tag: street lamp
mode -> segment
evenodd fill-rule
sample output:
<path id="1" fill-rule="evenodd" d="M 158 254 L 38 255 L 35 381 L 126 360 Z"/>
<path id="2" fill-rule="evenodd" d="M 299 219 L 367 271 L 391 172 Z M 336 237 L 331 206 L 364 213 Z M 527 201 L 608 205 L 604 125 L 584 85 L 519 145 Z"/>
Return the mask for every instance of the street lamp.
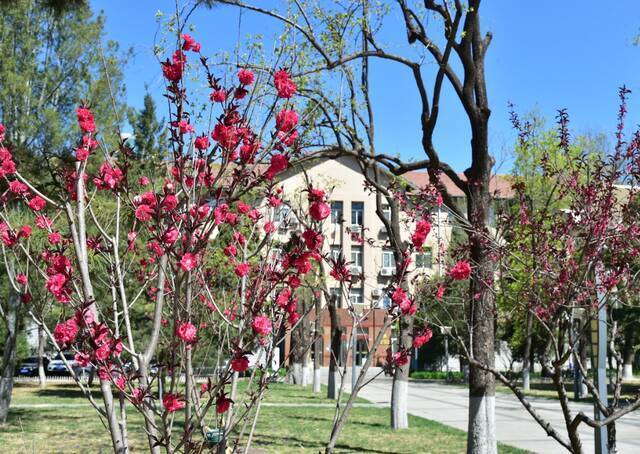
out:
<path id="1" fill-rule="evenodd" d="M 594 372 L 594 376 L 600 399 L 606 408 L 607 404 L 608 396 L 606 370 L 607 344 L 607 326 L 606 295 L 598 284 L 597 289 L 598 304 L 597 317 L 592 318 L 590 328 L 591 342 L 592 369 Z M 596 454 L 608 454 L 608 447 L 607 443 L 608 439 L 606 425 L 595 429 L 595 450 Z M 594 412 L 595 420 L 602 420 L 606 417 L 599 409 L 597 403 L 594 402 Z"/>
<path id="2" fill-rule="evenodd" d="M 444 340 L 445 344 L 445 359 L 446 381 L 449 381 L 449 357 L 448 340 L 449 336 L 451 333 L 452 327 L 448 326 L 442 326 L 441 329 L 442 334 L 444 334 L 445 338 Z"/>

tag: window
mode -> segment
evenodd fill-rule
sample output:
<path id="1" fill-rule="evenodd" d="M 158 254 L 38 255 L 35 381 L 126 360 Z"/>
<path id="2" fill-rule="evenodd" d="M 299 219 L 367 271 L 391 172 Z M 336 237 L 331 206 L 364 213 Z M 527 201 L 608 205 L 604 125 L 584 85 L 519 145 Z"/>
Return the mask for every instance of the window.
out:
<path id="1" fill-rule="evenodd" d="M 342 223 L 343 219 L 343 202 L 341 201 L 334 201 L 332 202 L 331 203 L 331 222 L 334 224 L 338 224 Z"/>
<path id="2" fill-rule="evenodd" d="M 364 206 L 364 202 L 351 202 L 351 225 L 358 225 L 363 226 Z"/>
<path id="3" fill-rule="evenodd" d="M 330 290 L 330 294 L 332 299 L 335 298 L 336 300 L 336 307 L 341 308 L 342 308 L 342 292 L 340 288 L 331 288 Z"/>
<path id="4" fill-rule="evenodd" d="M 362 246 L 352 246 L 351 249 L 351 256 L 352 266 L 362 267 L 363 261 L 363 250 Z"/>
<path id="5" fill-rule="evenodd" d="M 390 205 L 385 204 L 382 206 L 383 216 L 384 216 L 386 220 L 391 220 L 392 214 L 391 208 Z"/>
<path id="6" fill-rule="evenodd" d="M 332 245 L 331 248 L 331 252 L 330 250 L 332 260 L 337 261 L 341 255 L 342 251 L 340 246 Z"/>
<path id="7" fill-rule="evenodd" d="M 382 255 L 382 268 L 391 268 L 395 269 L 396 266 L 393 251 L 389 250 L 383 250 Z"/>
<path id="8" fill-rule="evenodd" d="M 286 222 L 291 210 L 289 206 L 285 205 L 280 205 L 276 210 L 275 217 L 275 221 L 278 223 L 282 223 Z"/>
<path id="9" fill-rule="evenodd" d="M 429 249 L 423 252 L 416 255 L 416 267 L 419 268 L 431 268 L 432 266 L 432 251 L 433 250 Z"/>
<path id="10" fill-rule="evenodd" d="M 350 297 L 350 301 L 352 305 L 361 304 L 363 304 L 363 292 L 362 288 L 352 288 L 351 290 Z"/>

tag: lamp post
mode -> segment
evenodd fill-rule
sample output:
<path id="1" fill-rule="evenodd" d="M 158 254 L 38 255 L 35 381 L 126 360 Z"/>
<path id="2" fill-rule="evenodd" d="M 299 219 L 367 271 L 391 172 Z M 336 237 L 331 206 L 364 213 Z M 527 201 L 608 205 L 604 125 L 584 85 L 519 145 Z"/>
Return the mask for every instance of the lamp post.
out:
<path id="1" fill-rule="evenodd" d="M 578 352 L 574 351 L 573 358 L 574 388 L 574 397 L 577 401 L 583 397 L 583 383 L 582 385 L 583 377 L 578 363 L 580 360 L 580 356 L 579 351 L 583 340 L 576 338 L 581 335 L 581 334 L 587 315 L 584 308 L 573 308 L 573 321 L 572 325 L 573 333 L 573 344 L 578 347 Z"/>
<path id="2" fill-rule="evenodd" d="M 606 368 L 607 346 L 607 327 L 606 296 L 598 284 L 597 298 L 598 296 L 598 304 L 597 317 L 591 319 L 591 344 L 592 366 L 597 389 L 602 403 L 607 406 L 608 395 L 607 386 Z M 606 425 L 595 429 L 595 454 L 608 454 L 608 438 Z M 601 412 L 596 403 L 594 403 L 594 414 L 595 420 L 603 420 L 606 416 Z"/>

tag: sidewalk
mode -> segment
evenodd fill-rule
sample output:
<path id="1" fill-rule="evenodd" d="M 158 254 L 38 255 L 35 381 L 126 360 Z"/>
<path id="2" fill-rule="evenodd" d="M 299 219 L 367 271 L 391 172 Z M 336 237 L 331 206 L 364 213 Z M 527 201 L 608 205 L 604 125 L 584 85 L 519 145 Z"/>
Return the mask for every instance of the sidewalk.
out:
<path id="1" fill-rule="evenodd" d="M 467 402 L 468 390 L 463 387 L 433 383 L 411 381 L 409 385 L 408 413 L 443 423 L 467 431 L 468 411 Z M 545 431 L 538 425 L 512 394 L 496 393 L 496 418 L 497 438 L 500 442 L 539 453 L 555 453 L 565 451 L 556 441 L 547 436 Z M 640 410 L 622 417 L 616 424 L 618 453 L 623 454 L 631 454 L 640 453 Z M 389 377 L 380 376 L 364 388 L 358 395 L 377 404 L 389 406 L 392 381 Z M 562 434 L 566 433 L 563 418 L 558 401 L 541 398 L 531 398 L 534 408 Z M 580 432 L 585 454 L 594 452 L 594 431 L 583 423 Z M 587 415 L 594 412 L 591 404 L 570 402 L 572 412 L 584 411 Z M 348 375 L 345 390 L 351 390 L 351 381 Z M 323 380 L 326 384 L 327 373 L 323 370 Z"/>

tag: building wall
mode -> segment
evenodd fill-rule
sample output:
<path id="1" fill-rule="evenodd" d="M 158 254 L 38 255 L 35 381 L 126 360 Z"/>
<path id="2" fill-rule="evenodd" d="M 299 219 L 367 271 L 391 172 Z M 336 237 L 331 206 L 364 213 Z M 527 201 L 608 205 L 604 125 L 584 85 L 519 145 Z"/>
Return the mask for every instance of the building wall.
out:
<path id="1" fill-rule="evenodd" d="M 354 306 L 360 308 L 383 307 L 385 302 L 384 288 L 392 281 L 395 271 L 389 262 L 389 252 L 386 231 L 376 212 L 375 194 L 365 188 L 365 179 L 354 159 L 348 156 L 336 159 L 322 159 L 318 164 L 306 167 L 306 175 L 298 168 L 290 169 L 280 181 L 289 202 L 294 208 L 305 209 L 307 193 L 303 191 L 308 187 L 307 180 L 314 186 L 330 191 L 330 202 L 342 202 L 342 222 L 332 222 L 337 220 L 333 214 L 323 222 L 323 231 L 325 238 L 323 253 L 331 253 L 332 249 L 343 254 L 348 263 L 360 255 L 361 269 L 353 269 L 351 274 L 359 274 L 364 278 L 354 288 L 350 295 L 342 295 L 342 307 L 347 307 L 345 297 L 353 298 Z M 416 253 L 413 263 L 409 269 L 411 278 L 418 275 L 428 277 L 442 270 L 438 260 L 438 247 L 446 249 L 451 237 L 451 228 L 445 208 L 433 214 L 431 232 L 425 245 L 425 256 L 421 257 L 429 264 L 428 256 L 431 255 L 430 266 L 416 267 Z M 360 203 L 363 207 L 361 226 L 355 226 L 352 222 L 352 212 Z M 402 220 L 402 239 L 408 240 L 413 230 L 413 225 Z M 332 289 L 340 288 L 339 283 L 327 275 L 327 288 Z M 364 237 L 365 241 L 360 241 L 358 237 Z M 280 233 L 285 234 L 287 229 L 283 229 Z M 353 234 L 361 229 L 361 234 Z M 385 249 L 387 257 L 385 261 Z"/>
<path id="2" fill-rule="evenodd" d="M 366 188 L 364 176 L 353 158 L 343 157 L 336 159 L 324 159 L 305 167 L 305 173 L 299 168 L 290 169 L 279 179 L 285 194 L 285 202 L 292 207 L 288 215 L 286 210 L 274 213 L 276 224 L 281 223 L 278 233 L 284 241 L 290 229 L 301 228 L 296 224 L 294 212 L 306 212 L 308 185 L 330 192 L 329 200 L 335 210 L 335 202 L 342 203 L 342 222 L 333 214 L 323 222 L 324 243 L 323 254 L 342 253 L 347 262 L 359 260 L 361 268 L 352 270 L 352 274 L 361 275 L 362 280 L 355 285 L 349 294 L 340 290 L 340 283 L 327 274 L 326 284 L 329 291 L 340 291 L 339 311 L 340 324 L 343 328 L 343 348 L 351 340 L 352 318 L 347 308 L 353 307 L 356 313 L 366 314 L 358 334 L 358 350 L 368 350 L 383 325 L 386 312 L 385 306 L 391 303 L 385 290 L 393 279 L 395 267 L 389 260 L 388 238 L 383 223 L 377 215 L 375 194 Z M 428 278 L 435 273 L 444 271 L 443 264 L 438 263 L 438 249 L 446 250 L 451 238 L 451 228 L 445 208 L 433 213 L 432 230 L 427 239 L 421 263 L 415 264 L 418 257 L 414 253 L 413 262 L 409 269 L 409 283 L 417 276 Z M 321 295 L 323 307 L 322 324 L 323 353 L 322 364 L 328 367 L 330 358 L 330 321 L 323 294 Z M 383 337 L 383 342 L 375 353 L 374 366 L 384 365 L 388 348 L 393 348 L 393 334 L 390 329 Z M 401 217 L 401 234 L 403 240 L 409 240 L 415 226 Z M 288 338 L 284 344 L 284 356 L 288 357 L 290 344 Z M 352 209 L 362 207 L 362 216 L 352 215 Z M 361 353 L 355 356 L 357 364 L 361 364 L 365 358 Z M 350 356 L 344 359 L 350 367 L 352 360 Z"/>

